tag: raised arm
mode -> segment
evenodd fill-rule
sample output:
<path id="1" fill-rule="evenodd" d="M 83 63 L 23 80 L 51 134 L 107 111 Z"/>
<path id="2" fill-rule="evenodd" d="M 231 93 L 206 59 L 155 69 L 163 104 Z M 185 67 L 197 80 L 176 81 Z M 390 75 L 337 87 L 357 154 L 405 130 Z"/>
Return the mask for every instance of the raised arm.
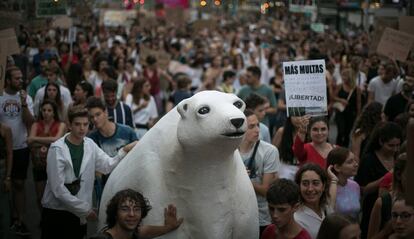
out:
<path id="1" fill-rule="evenodd" d="M 143 225 L 138 228 L 138 232 L 140 237 L 147 238 L 154 238 L 168 233 L 175 230 L 182 224 L 183 220 L 183 218 L 177 218 L 177 210 L 175 206 L 171 204 L 166 208 L 164 210 L 164 225 L 160 226 L 152 225 Z"/>

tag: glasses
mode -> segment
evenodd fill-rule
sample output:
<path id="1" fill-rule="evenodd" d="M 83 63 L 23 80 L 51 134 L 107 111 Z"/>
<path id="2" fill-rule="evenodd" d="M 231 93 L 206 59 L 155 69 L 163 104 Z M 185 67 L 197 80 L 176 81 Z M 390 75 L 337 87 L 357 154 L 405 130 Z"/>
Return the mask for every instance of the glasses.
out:
<path id="1" fill-rule="evenodd" d="M 135 207 L 121 206 L 120 208 L 119 206 L 119 211 L 122 213 L 128 214 L 129 213 L 132 211 L 135 214 L 137 214 L 141 212 L 141 208 L 139 207 Z"/>
<path id="2" fill-rule="evenodd" d="M 400 213 L 392 212 L 391 216 L 393 220 L 397 220 L 399 217 L 401 221 L 406 222 L 410 220 L 413 215 L 412 213 L 404 212 Z"/>

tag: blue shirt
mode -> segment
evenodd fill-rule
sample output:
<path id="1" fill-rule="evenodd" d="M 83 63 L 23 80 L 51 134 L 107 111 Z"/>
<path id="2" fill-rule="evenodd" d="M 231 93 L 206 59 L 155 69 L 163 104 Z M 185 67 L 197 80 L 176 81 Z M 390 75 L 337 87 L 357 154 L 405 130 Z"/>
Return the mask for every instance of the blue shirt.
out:
<path id="1" fill-rule="evenodd" d="M 109 137 L 105 137 L 96 129 L 90 133 L 89 133 L 88 137 L 89 137 L 106 153 L 111 157 L 116 156 L 119 150 L 126 145 L 134 141 L 138 140 L 138 139 L 134 130 L 128 126 L 123 125 L 119 124 L 115 124 L 116 126 L 115 133 Z"/>

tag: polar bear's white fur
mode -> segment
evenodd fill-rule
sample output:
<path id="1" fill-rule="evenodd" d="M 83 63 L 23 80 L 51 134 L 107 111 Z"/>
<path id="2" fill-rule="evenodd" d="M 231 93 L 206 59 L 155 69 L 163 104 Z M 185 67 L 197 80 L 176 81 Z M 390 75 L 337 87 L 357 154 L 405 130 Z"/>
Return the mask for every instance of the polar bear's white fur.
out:
<path id="1" fill-rule="evenodd" d="M 163 117 L 143 138 L 120 163 L 112 173 L 106 185 L 102 198 L 100 212 L 100 219 L 101 227 L 106 218 L 105 211 L 109 199 L 117 192 L 128 187 L 138 191 L 148 198 L 153 208 L 145 219 L 144 224 L 162 225 L 164 221 L 162 209 L 171 203 L 177 206 L 178 216 L 184 218 L 183 224 L 175 231 L 160 238 L 229 239 L 250 239 L 259 237 L 258 211 L 256 197 L 244 165 L 237 150 L 247 126 L 243 112 L 245 105 L 237 96 L 214 91 L 203 91 L 183 101 L 174 109 Z"/>

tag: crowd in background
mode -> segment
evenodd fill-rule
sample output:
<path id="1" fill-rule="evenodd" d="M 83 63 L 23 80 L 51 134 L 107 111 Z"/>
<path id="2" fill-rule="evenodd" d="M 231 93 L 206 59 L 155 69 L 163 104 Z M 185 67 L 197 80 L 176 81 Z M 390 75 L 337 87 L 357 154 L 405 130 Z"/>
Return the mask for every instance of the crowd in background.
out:
<path id="1" fill-rule="evenodd" d="M 22 26 L 17 31 L 17 38 L 22 52 L 8 58 L 8 68 L 17 67 L 22 74 L 16 82 L 6 75 L 5 94 L 1 95 L 0 130 L 0 177 L 4 185 L 0 198 L 1 208 L 9 208 L 6 191 L 13 198 L 10 213 L 11 221 L 7 219 L 9 210 L 0 210 L 7 214 L 1 219 L 9 223 L 13 229 L 24 234 L 24 199 L 24 188 L 29 161 L 32 165 L 39 209 L 47 181 L 46 160 L 49 145 L 64 135 L 69 129 L 68 109 L 80 105 L 86 107 L 88 99 L 93 96 L 100 98 L 104 104 L 110 120 L 116 123 L 129 126 L 135 133 L 138 140 L 164 115 L 182 100 L 202 90 L 215 90 L 236 94 L 255 110 L 255 100 L 246 101 L 253 94 L 263 101 L 258 105 L 263 107 L 256 117 L 261 121 L 260 138 L 274 145 L 278 151 L 276 177 L 294 180 L 300 188 L 300 207 L 294 219 L 315 239 L 324 218 L 333 212 L 351 217 L 354 222 L 360 223 L 363 238 L 386 238 L 392 234 L 396 238 L 405 238 L 396 228 L 414 221 L 414 210 L 401 202 L 402 192 L 401 175 L 406 159 L 404 146 L 406 124 L 414 115 L 414 66 L 379 56 L 372 49 L 372 34 L 356 28 L 343 33 L 327 28 L 324 33 L 313 33 L 305 16 L 279 13 L 276 19 L 253 16 L 235 18 L 211 16 L 215 27 L 197 29 L 192 24 L 172 25 L 160 19 L 153 27 L 135 23 L 130 27 L 103 27 L 95 17 L 87 24 L 79 25 L 74 45 L 67 42 L 67 30 L 47 27 L 37 32 Z M 326 80 L 329 114 L 325 117 L 294 116 L 287 118 L 282 62 L 324 58 L 326 66 Z M 11 116 L 7 114 L 8 101 L 15 93 L 19 103 Z M 331 125 L 336 125 L 337 135 L 334 143 L 328 140 Z M 409 208 L 410 213 L 404 216 L 394 211 L 402 207 Z M 21 118 L 17 120 L 9 118 L 17 115 Z M 98 184 L 94 190 L 102 191 Z M 413 61 L 412 53 L 407 61 Z M 162 52 L 155 55 L 147 52 Z M 89 130 L 95 130 L 92 123 Z"/>

